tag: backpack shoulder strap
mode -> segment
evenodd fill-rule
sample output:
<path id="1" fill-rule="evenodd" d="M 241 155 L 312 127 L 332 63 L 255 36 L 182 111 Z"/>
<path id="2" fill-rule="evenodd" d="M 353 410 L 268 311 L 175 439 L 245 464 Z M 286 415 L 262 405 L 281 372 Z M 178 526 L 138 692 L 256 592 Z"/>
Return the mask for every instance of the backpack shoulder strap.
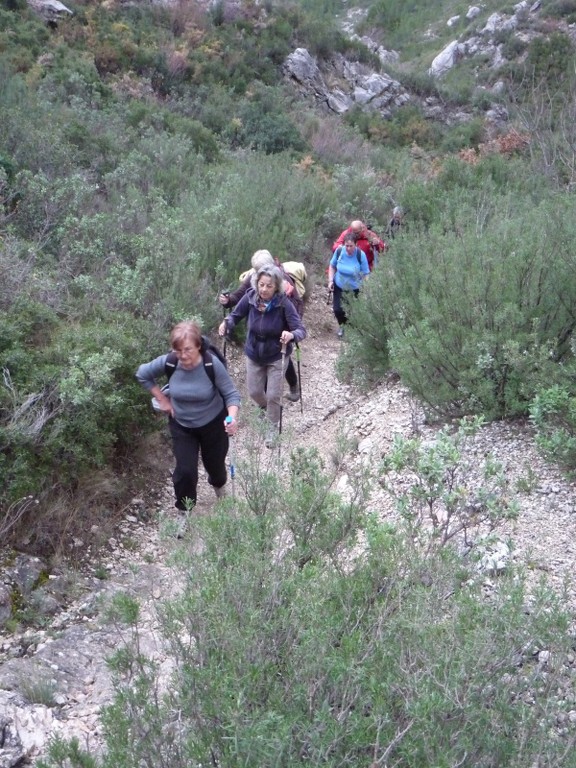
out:
<path id="1" fill-rule="evenodd" d="M 358 263 L 361 268 L 362 265 L 361 254 L 360 249 L 357 245 L 356 248 L 355 252 Z M 339 246 L 339 247 L 337 251 L 337 259 L 336 266 L 337 266 L 343 254 L 343 252 L 344 246 Z"/>
<path id="2" fill-rule="evenodd" d="M 175 352 L 171 351 L 167 356 L 165 363 L 165 373 L 166 377 L 169 381 L 176 367 L 178 362 L 178 358 Z"/>
<path id="3" fill-rule="evenodd" d="M 213 363 L 214 358 L 217 357 L 226 368 L 226 360 L 218 348 L 210 342 L 210 339 L 206 336 L 202 334 L 201 343 L 201 352 L 205 371 L 213 386 L 216 386 L 215 379 L 215 375 Z"/>
<path id="4" fill-rule="evenodd" d="M 205 371 L 213 386 L 215 386 L 215 375 L 213 365 L 213 353 L 207 348 L 207 344 L 203 337 L 202 342 L 201 351 L 203 363 Z M 167 356 L 165 363 L 165 374 L 169 382 L 169 380 L 177 366 L 178 362 L 178 358 L 175 352 L 171 351 Z"/>
<path id="5" fill-rule="evenodd" d="M 213 364 L 213 356 L 211 352 L 206 349 L 202 349 L 201 352 L 203 361 L 204 369 L 213 386 L 215 386 L 215 374 Z"/>

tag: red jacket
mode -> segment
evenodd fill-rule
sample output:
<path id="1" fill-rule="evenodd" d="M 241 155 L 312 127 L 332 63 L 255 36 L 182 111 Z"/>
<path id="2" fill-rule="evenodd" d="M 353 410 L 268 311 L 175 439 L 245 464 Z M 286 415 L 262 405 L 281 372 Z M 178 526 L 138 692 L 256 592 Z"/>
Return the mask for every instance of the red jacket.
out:
<path id="1" fill-rule="evenodd" d="M 387 247 L 386 243 L 373 232 L 367 229 L 365 234 L 360 235 L 356 241 L 356 245 L 364 252 L 367 258 L 370 270 L 373 269 L 375 258 L 375 252 L 384 252 Z M 351 227 L 347 227 L 340 235 L 334 243 L 332 247 L 332 253 L 339 247 L 344 245 L 344 237 L 352 232 Z M 371 239 L 368 241 L 367 236 Z M 369 241 L 372 240 L 374 245 Z"/>

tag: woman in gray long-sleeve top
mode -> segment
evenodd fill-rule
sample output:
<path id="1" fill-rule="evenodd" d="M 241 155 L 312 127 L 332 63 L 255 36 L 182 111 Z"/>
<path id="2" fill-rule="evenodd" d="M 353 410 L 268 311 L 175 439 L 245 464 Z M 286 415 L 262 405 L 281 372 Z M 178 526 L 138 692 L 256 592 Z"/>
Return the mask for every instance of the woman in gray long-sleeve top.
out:
<path id="1" fill-rule="evenodd" d="M 229 446 L 229 437 L 236 434 L 240 396 L 225 367 L 216 356 L 212 356 L 214 384 L 206 372 L 201 349 L 202 340 L 200 328 L 194 322 L 184 321 L 173 327 L 170 337 L 171 346 L 178 358 L 178 363 L 170 379 L 169 396 L 165 394 L 157 383 L 158 378 L 164 376 L 167 355 L 163 355 L 139 367 L 135 377 L 156 399 L 160 409 L 169 416 L 169 425 L 176 465 L 173 475 L 173 481 L 176 500 L 175 505 L 180 510 L 187 510 L 197 502 L 198 460 L 200 455 L 208 476 L 208 483 L 214 487 L 217 498 L 224 496 L 227 477 L 225 461 Z"/>

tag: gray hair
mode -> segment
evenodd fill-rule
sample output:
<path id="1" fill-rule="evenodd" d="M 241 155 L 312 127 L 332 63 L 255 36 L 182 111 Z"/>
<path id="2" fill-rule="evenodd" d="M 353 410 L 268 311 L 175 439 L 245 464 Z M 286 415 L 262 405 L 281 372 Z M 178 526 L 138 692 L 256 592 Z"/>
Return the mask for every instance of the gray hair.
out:
<path id="1" fill-rule="evenodd" d="M 273 257 L 269 251 L 264 249 L 256 251 L 253 255 L 251 261 L 251 265 L 254 270 L 257 271 L 262 267 L 274 264 L 274 260 Z"/>
<path id="2" fill-rule="evenodd" d="M 269 276 L 273 281 L 275 288 L 275 293 L 284 294 L 284 277 L 280 268 L 279 268 L 273 264 L 271 265 L 266 265 L 257 270 L 251 278 L 251 284 L 253 289 L 257 290 L 257 283 L 262 275 Z"/>

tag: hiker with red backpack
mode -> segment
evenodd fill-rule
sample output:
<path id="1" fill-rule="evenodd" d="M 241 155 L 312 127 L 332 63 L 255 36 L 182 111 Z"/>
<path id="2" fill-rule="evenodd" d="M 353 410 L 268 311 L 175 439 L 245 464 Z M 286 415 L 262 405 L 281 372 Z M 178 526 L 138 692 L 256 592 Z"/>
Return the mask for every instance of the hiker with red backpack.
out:
<path id="1" fill-rule="evenodd" d="M 332 249 L 333 254 L 339 248 L 344 246 L 344 239 L 347 235 L 352 234 L 356 237 L 356 245 L 365 253 L 370 271 L 378 264 L 378 252 L 384 253 L 387 247 L 386 243 L 380 238 L 365 224 L 360 220 L 353 220 L 349 227 L 344 230 L 333 244 Z"/>
<path id="2" fill-rule="evenodd" d="M 168 415 L 173 451 L 176 461 L 176 467 L 173 473 L 173 482 L 177 508 L 184 511 L 189 509 L 196 503 L 197 493 L 199 453 L 209 480 L 218 499 L 226 495 L 227 468 L 225 463 L 229 445 L 229 438 L 236 434 L 240 395 L 219 357 L 207 351 L 199 326 L 192 321 L 183 321 L 172 328 L 170 343 L 176 357 L 172 372 L 168 374 L 171 353 L 162 355 L 147 363 L 140 365 L 136 373 L 137 380 L 157 401 L 158 409 Z M 162 390 L 157 381 L 162 375 L 169 375 L 169 394 Z"/>
<path id="3" fill-rule="evenodd" d="M 358 296 L 362 281 L 370 272 L 366 255 L 357 245 L 354 233 L 347 233 L 343 239 L 343 245 L 337 248 L 332 256 L 328 269 L 328 289 L 333 298 L 333 311 L 339 326 L 338 337 L 343 339 L 344 333 L 344 326 L 347 321 L 347 317 L 344 306 L 348 295 Z"/>

